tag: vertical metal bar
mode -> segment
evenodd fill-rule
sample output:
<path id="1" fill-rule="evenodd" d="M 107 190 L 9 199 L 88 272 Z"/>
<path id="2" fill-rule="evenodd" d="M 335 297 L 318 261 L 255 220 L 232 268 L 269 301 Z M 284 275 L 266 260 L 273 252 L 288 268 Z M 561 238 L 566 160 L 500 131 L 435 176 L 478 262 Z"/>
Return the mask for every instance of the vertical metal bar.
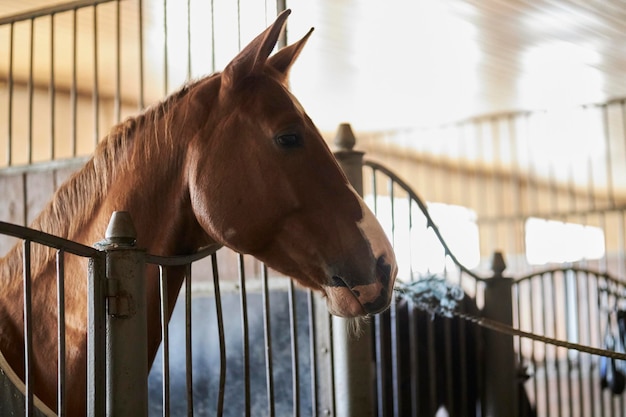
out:
<path id="1" fill-rule="evenodd" d="M 71 112 L 71 152 L 72 157 L 77 157 L 77 125 L 78 121 L 77 112 L 77 98 L 78 100 L 77 93 L 77 42 L 78 35 L 77 22 L 77 10 L 73 9 L 73 20 L 72 29 L 73 33 L 72 44 L 72 78 L 70 90 Z"/>
<path id="2" fill-rule="evenodd" d="M 336 369 L 336 365 L 334 349 L 335 349 L 334 332 L 334 321 L 331 315 L 327 314 L 326 316 L 328 320 L 329 338 L 328 337 L 329 349 L 328 353 L 329 355 L 329 370 L 330 382 L 331 406 L 330 415 L 337 415 L 337 397 L 336 393 L 337 383 L 335 376 L 334 370 Z"/>
<path id="3" fill-rule="evenodd" d="M 411 406 L 412 410 L 411 417 L 418 417 L 421 404 L 420 394 L 424 388 L 420 386 L 419 377 L 421 374 L 421 365 L 418 354 L 418 346 L 419 334 L 418 327 L 419 313 L 412 300 L 408 302 L 408 324 L 409 332 L 408 337 L 410 349 L 409 348 L 410 362 L 410 384 L 411 388 L 409 392 L 411 400 Z"/>
<path id="4" fill-rule="evenodd" d="M 607 104 L 600 106 L 602 117 L 602 130 L 605 142 L 605 151 L 604 155 L 605 159 L 605 166 L 607 178 L 607 182 L 606 186 L 607 192 L 607 197 L 611 208 L 615 207 L 615 193 L 613 177 L 613 165 L 611 155 L 611 147 L 609 117 Z"/>
<path id="5" fill-rule="evenodd" d="M 89 262 L 88 289 L 88 324 L 89 322 L 87 349 L 88 349 L 87 386 L 88 399 L 87 404 L 87 415 L 101 417 L 105 415 L 106 409 L 105 377 L 106 373 L 105 334 L 105 293 L 104 289 L 105 279 L 105 265 L 104 258 L 91 258 Z"/>
<path id="6" fill-rule="evenodd" d="M 55 14 L 51 14 L 50 17 L 50 74 L 49 95 L 50 115 L 50 159 L 55 160 L 55 108 L 56 110 L 55 101 L 56 88 L 55 85 L 55 37 Z"/>
<path id="7" fill-rule="evenodd" d="M 139 46 L 138 44 L 139 52 L 139 90 L 138 105 L 140 111 L 145 107 L 144 78 L 144 50 L 143 27 L 144 20 L 143 17 L 143 0 L 139 0 L 138 2 L 138 38 Z"/>
<path id="8" fill-rule="evenodd" d="M 216 71 L 216 65 L 215 42 L 215 21 L 214 4 L 214 0 L 210 0 L 211 10 L 211 71 L 214 72 Z"/>
<path id="9" fill-rule="evenodd" d="M 271 328 L 270 325 L 270 309 L 269 296 L 268 273 L 267 266 L 263 263 L 262 270 L 262 288 L 263 308 L 264 330 L 265 353 L 266 367 L 266 384 L 268 404 L 268 417 L 274 417 L 275 413 L 273 376 L 272 355 Z"/>
<path id="10" fill-rule="evenodd" d="M 8 107 L 7 111 L 8 115 L 7 132 L 8 136 L 7 145 L 7 166 L 12 166 L 13 124 L 13 104 L 14 81 L 13 77 L 14 57 L 14 23 L 11 23 L 9 30 L 9 55 L 8 62 L 9 60 L 8 73 Z"/>
<path id="11" fill-rule="evenodd" d="M 376 381 L 377 415 L 382 416 L 387 415 L 388 403 L 388 398 L 386 394 L 386 386 L 385 381 L 387 356 L 385 340 L 387 339 L 383 337 L 384 327 L 384 323 L 383 321 L 389 313 L 386 312 L 374 317 L 374 329 L 375 333 L 374 342 L 375 346 L 376 374 L 377 376 Z"/>
<path id="12" fill-rule="evenodd" d="M 241 9 L 240 0 L 237 0 L 236 4 L 237 6 L 237 39 L 238 49 L 240 52 L 241 48 Z M 280 50 L 280 45 L 278 47 Z"/>
<path id="13" fill-rule="evenodd" d="M 162 350 L 162 413 L 163 417 L 168 417 L 170 414 L 170 375 L 169 356 L 170 352 L 169 345 L 169 328 L 168 324 L 169 318 L 168 292 L 167 287 L 167 269 L 163 266 L 159 264 L 159 273 L 161 316 Z"/>
<path id="14" fill-rule="evenodd" d="M 538 342 L 532 341 L 531 342 L 530 362 L 532 364 L 534 376 L 532 380 L 533 390 L 533 394 L 535 399 L 535 403 L 537 411 L 539 410 L 538 383 L 537 377 L 538 373 L 537 369 L 536 350 L 536 346 Z M 528 290 L 527 293 L 529 309 L 531 313 L 530 318 L 530 326 L 529 331 L 534 334 L 535 328 L 535 319 L 532 313 L 534 309 L 533 298 L 533 287 L 534 279 L 530 279 L 526 281 Z"/>
<path id="15" fill-rule="evenodd" d="M 545 375 L 545 392 L 546 410 L 550 410 L 551 400 L 549 378 L 550 377 L 549 373 L 551 369 L 549 366 L 548 355 L 548 351 L 549 345 L 544 342 L 543 345 L 544 354 L 543 357 L 543 364 Z M 546 275 L 545 273 L 540 276 L 540 281 L 542 289 L 541 296 L 540 298 L 542 303 L 543 311 L 541 315 L 542 321 L 542 330 L 544 334 L 548 334 L 548 327 L 547 322 L 546 313 L 549 307 L 547 303 L 545 298 L 546 294 L 549 294 L 546 288 Z"/>
<path id="16" fill-rule="evenodd" d="M 99 93 L 99 75 L 98 42 L 98 6 L 96 3 L 93 7 L 93 102 L 94 138 L 94 149 L 96 148 L 99 140 L 99 104 L 100 100 Z"/>
<path id="17" fill-rule="evenodd" d="M 307 290 L 307 300 L 309 324 L 309 345 L 310 353 L 311 385 L 311 416 L 318 416 L 317 407 L 318 400 L 317 389 L 317 373 L 316 338 L 316 329 L 315 308 L 312 289 Z"/>
<path id="18" fill-rule="evenodd" d="M 402 364 L 400 364 L 400 355 L 398 339 L 399 333 L 397 315 L 398 314 L 397 309 L 396 300 L 393 296 L 389 309 L 390 315 L 390 344 L 391 356 L 392 394 L 393 415 L 396 417 L 401 417 L 402 407 L 400 392 L 400 368 Z"/>
<path id="19" fill-rule="evenodd" d="M 186 392 L 187 412 L 188 416 L 193 416 L 194 412 L 193 391 L 193 375 L 192 370 L 193 366 L 192 345 L 192 300 L 191 263 L 185 267 L 185 333 L 185 359 L 186 365 L 185 369 L 186 379 Z M 217 290 L 216 292 L 216 304 L 217 302 Z M 223 390 L 220 386 L 220 392 Z"/>
<path id="20" fill-rule="evenodd" d="M 244 388 L 244 415 L 247 417 L 251 416 L 250 369 L 249 333 L 248 316 L 248 309 L 246 283 L 244 254 L 238 254 L 238 268 L 240 292 L 240 300 L 242 324 L 242 342 L 243 364 Z"/>
<path id="21" fill-rule="evenodd" d="M 461 410 L 461 415 L 467 415 L 466 410 L 470 410 L 468 390 L 470 384 L 474 385 L 476 381 L 469 381 L 468 368 L 469 361 L 472 359 L 468 357 L 467 348 L 468 342 L 467 338 L 466 321 L 464 320 L 457 319 L 458 327 L 457 335 L 458 339 L 458 344 L 460 353 L 459 358 L 461 364 L 460 371 L 460 382 L 461 392 L 459 402 L 459 410 Z M 478 386 L 475 390 L 478 391 Z"/>
<path id="22" fill-rule="evenodd" d="M 566 271 L 563 277 L 564 288 L 565 320 L 570 320 L 573 316 L 576 323 L 575 337 L 570 336 L 568 326 L 569 328 L 569 323 L 565 322 L 567 339 L 580 343 L 580 338 L 578 324 L 578 312 L 580 307 L 577 301 L 572 300 L 577 294 L 571 292 L 576 290 L 572 285 L 572 271 Z M 567 406 L 569 410 L 573 410 L 573 404 L 574 400 L 572 384 L 573 371 L 571 355 L 577 353 L 573 350 L 570 351 L 569 349 L 565 351 L 566 357 L 566 370 L 567 368 L 566 390 L 567 394 L 565 399 L 568 403 Z M 580 405 L 581 400 L 577 400 Z M 578 409 L 582 409 L 579 405 Z"/>
<path id="23" fill-rule="evenodd" d="M 561 393 L 561 387 L 562 383 L 561 378 L 561 367 L 558 359 L 559 357 L 559 347 L 553 345 L 554 357 L 554 369 L 556 373 L 556 385 L 557 405 L 558 415 L 561 416 L 563 412 L 563 401 Z M 555 274 L 549 274 L 551 287 L 550 291 L 552 310 L 552 334 L 554 338 L 558 337 L 557 316 L 556 306 L 558 305 L 557 300 Z"/>
<path id="24" fill-rule="evenodd" d="M 115 26 L 116 24 L 115 43 L 116 58 L 115 67 L 115 86 L 114 109 L 114 117 L 115 123 L 119 123 L 121 120 L 121 61 L 122 63 L 121 54 L 121 21 L 120 0 L 117 0 L 115 4 Z"/>
<path id="25" fill-rule="evenodd" d="M 293 408 L 292 415 L 295 417 L 299 417 L 300 412 L 299 372 L 298 349 L 298 343 L 297 339 L 298 335 L 297 328 L 297 321 L 295 297 L 295 293 L 293 280 L 289 279 L 288 296 L 290 327 L 291 347 L 292 369 L 292 404 Z"/>
<path id="26" fill-rule="evenodd" d="M 191 0 L 187 0 L 187 75 L 185 79 L 190 80 L 192 76 L 192 48 L 191 43 L 192 39 L 191 24 Z"/>
<path id="27" fill-rule="evenodd" d="M 65 356 L 66 352 L 65 329 L 65 293 L 64 289 L 65 281 L 65 274 L 64 251 L 58 249 L 56 258 L 57 280 L 57 301 L 58 323 L 57 329 L 58 349 L 58 357 L 57 408 L 58 417 L 64 417 L 66 413 L 66 405 L 65 401 L 66 395 L 66 369 Z"/>
<path id="28" fill-rule="evenodd" d="M 286 27 L 279 37 L 277 44 L 278 49 L 280 49 L 286 46 L 287 44 L 288 29 Z M 284 11 L 287 8 L 285 0 L 277 0 L 276 5 L 277 15 Z"/>
<path id="29" fill-rule="evenodd" d="M 211 258 L 212 262 L 213 280 L 214 284 L 215 298 L 216 314 L 220 352 L 220 362 L 219 383 L 219 387 L 217 403 L 217 416 L 222 416 L 224 405 L 224 397 L 226 372 L 226 352 L 223 317 L 222 311 L 220 290 L 219 283 L 219 274 L 217 266 L 217 254 L 213 253 Z"/>
<path id="30" fill-rule="evenodd" d="M 438 402 L 438 392 L 437 392 L 441 376 L 437 371 L 438 353 L 436 349 L 436 345 L 435 320 L 428 320 L 427 325 L 427 362 L 428 360 L 427 366 L 429 378 L 431 383 L 428 386 L 427 406 L 428 414 L 432 415 L 437 412 Z"/>
<path id="31" fill-rule="evenodd" d="M 24 310 L 24 320 L 23 324 L 24 338 L 24 370 L 25 394 L 25 415 L 29 417 L 34 415 L 34 408 L 33 401 L 34 397 L 33 388 L 33 351 L 32 324 L 31 269 L 31 243 L 28 239 L 23 242 L 23 288 Z"/>
<path id="32" fill-rule="evenodd" d="M 27 157 L 28 165 L 32 164 L 33 158 L 33 120 L 34 98 L 34 47 L 35 43 L 34 34 L 34 19 L 30 19 L 30 34 L 29 57 L 28 93 L 28 131 L 27 135 L 28 139 Z"/>
<path id="33" fill-rule="evenodd" d="M 163 86 L 164 90 L 164 94 L 167 94 L 169 90 L 168 81 L 169 76 L 168 71 L 168 35 L 167 12 L 167 0 L 163 0 L 163 34 L 164 38 L 163 51 L 164 60 L 163 65 L 164 82 Z"/>

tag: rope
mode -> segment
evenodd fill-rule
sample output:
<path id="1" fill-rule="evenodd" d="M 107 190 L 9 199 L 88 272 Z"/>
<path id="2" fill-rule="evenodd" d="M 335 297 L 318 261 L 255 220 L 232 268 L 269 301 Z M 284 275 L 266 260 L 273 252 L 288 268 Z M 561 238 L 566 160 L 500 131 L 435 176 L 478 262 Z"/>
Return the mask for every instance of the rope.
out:
<path id="1" fill-rule="evenodd" d="M 468 313 L 463 313 L 456 311 L 451 311 L 451 314 L 458 317 L 494 331 L 514 336 L 517 336 L 545 343 L 590 354 L 621 360 L 626 360 L 626 353 L 622 353 L 593 347 L 565 341 L 536 334 L 520 330 L 504 323 L 483 317 L 476 316 Z"/>

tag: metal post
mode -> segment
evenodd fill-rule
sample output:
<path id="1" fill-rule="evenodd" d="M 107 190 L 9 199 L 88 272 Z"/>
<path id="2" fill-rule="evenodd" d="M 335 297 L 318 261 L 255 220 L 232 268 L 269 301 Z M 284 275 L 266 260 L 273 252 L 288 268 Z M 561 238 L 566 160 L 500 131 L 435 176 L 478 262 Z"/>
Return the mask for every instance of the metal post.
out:
<path id="1" fill-rule="evenodd" d="M 485 403 L 486 417 L 515 417 L 519 416 L 518 397 L 518 386 L 516 362 L 513 337 L 493 331 L 484 331 L 484 365 Z M 513 279 L 502 276 L 506 266 L 502 253 L 494 252 L 492 264 L 493 277 L 486 282 L 484 307 L 481 313 L 484 317 L 507 324 L 512 326 L 512 289 Z"/>
<path id="2" fill-rule="evenodd" d="M 336 159 L 346 175 L 349 181 L 359 195 L 363 196 L 363 181 L 362 168 L 364 152 L 353 150 L 356 143 L 356 138 L 349 123 L 343 123 L 339 125 L 337 133 L 334 139 L 334 143 L 337 149 L 334 153 Z"/>
<path id="3" fill-rule="evenodd" d="M 359 336 L 351 335 L 348 329 L 349 325 L 348 320 L 338 317 L 332 317 L 332 327 L 334 366 L 334 381 L 336 416 L 341 417 L 357 416 L 364 417 L 375 415 L 375 371 L 373 363 L 372 338 L 372 328 L 370 323 L 363 324 L 363 333 Z M 334 142 L 338 149 L 335 153 L 336 158 L 352 185 L 359 194 L 363 196 L 362 162 L 364 153 L 353 150 L 356 140 L 349 124 L 341 124 L 336 135 Z"/>
<path id="4" fill-rule="evenodd" d="M 106 251 L 106 278 L 104 288 L 106 299 L 106 316 L 105 320 L 106 336 L 106 416 L 148 416 L 147 377 L 148 373 L 146 296 L 145 283 L 145 251 L 135 247 L 136 232 L 128 212 L 114 212 L 112 216 L 103 241 L 97 244 L 98 249 Z"/>

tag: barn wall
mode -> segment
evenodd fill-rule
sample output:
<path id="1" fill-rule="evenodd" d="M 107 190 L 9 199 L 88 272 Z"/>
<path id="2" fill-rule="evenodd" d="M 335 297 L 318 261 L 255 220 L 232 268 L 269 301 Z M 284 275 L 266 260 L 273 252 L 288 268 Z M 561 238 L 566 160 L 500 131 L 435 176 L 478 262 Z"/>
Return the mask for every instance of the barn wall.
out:
<path id="1" fill-rule="evenodd" d="M 605 232 L 606 255 L 603 259 L 585 261 L 586 265 L 609 271 L 623 277 L 626 197 L 626 155 L 624 144 L 624 102 L 606 104 L 572 109 L 567 119 L 560 113 L 553 117 L 547 112 L 510 114 L 469 120 L 441 128 L 369 133 L 357 133 L 359 149 L 367 151 L 366 156 L 393 168 L 426 201 L 460 205 L 475 210 L 480 233 L 481 269 L 488 270 L 493 251 L 500 250 L 506 254 L 509 270 L 521 273 L 531 268 L 525 257 L 525 221 L 530 216 L 599 227 Z"/>

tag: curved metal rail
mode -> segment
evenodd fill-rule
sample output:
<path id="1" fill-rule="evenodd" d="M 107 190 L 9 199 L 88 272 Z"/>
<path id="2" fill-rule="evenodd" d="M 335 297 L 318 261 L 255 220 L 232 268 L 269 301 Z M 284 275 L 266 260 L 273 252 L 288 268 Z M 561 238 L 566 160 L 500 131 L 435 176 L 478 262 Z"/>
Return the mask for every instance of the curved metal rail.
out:
<path id="1" fill-rule="evenodd" d="M 430 227 L 443 247 L 446 255 L 451 259 L 460 270 L 478 281 L 483 282 L 487 280 L 473 272 L 463 265 L 453 253 L 449 247 L 436 224 L 430 215 L 426 205 L 413 189 L 405 182 L 394 173 L 387 168 L 380 164 L 369 160 L 364 160 L 363 165 L 371 168 L 374 172 L 379 171 L 383 173 L 387 176 L 402 189 L 407 193 L 411 200 L 415 202 L 427 220 L 427 227 Z"/>

